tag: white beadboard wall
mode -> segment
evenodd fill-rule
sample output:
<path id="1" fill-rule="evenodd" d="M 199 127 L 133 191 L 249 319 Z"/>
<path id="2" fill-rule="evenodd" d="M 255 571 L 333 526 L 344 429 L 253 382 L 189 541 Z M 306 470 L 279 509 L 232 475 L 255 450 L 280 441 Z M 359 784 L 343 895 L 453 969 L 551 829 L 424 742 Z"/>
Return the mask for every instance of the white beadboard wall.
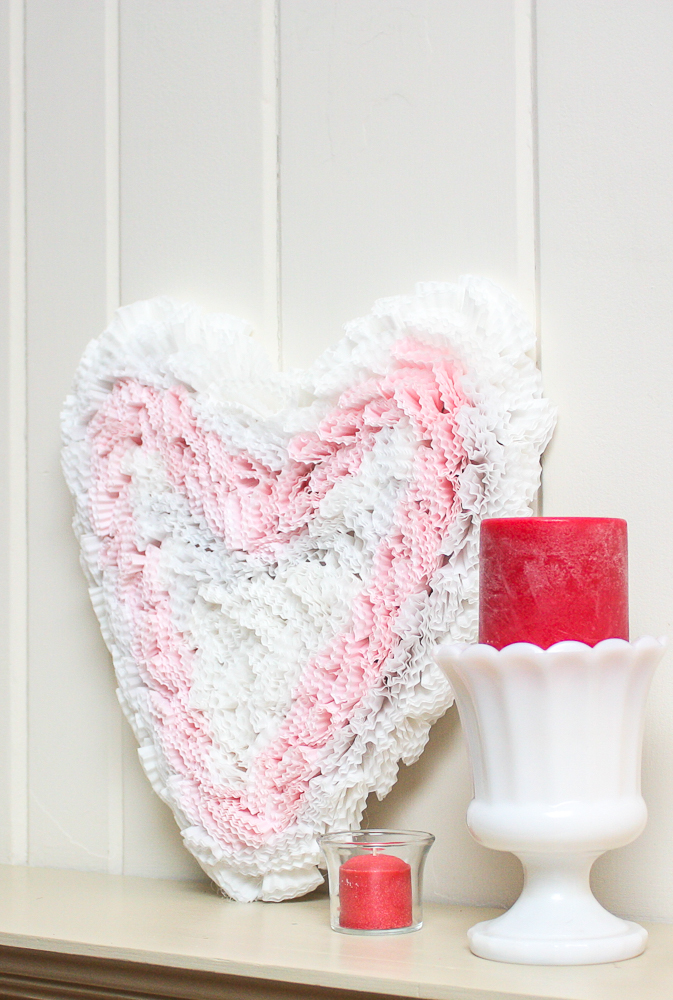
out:
<path id="1" fill-rule="evenodd" d="M 489 276 L 520 297 L 537 325 L 546 392 L 561 407 L 558 430 L 545 462 L 543 513 L 625 516 L 630 524 L 633 633 L 673 632 L 673 440 L 673 177 L 673 6 L 660 0 L 166 0 L 0 0 L 0 656 L 0 861 L 177 878 L 200 877 L 167 810 L 149 790 L 116 701 L 110 662 L 91 610 L 70 527 L 71 505 L 59 469 L 59 411 L 82 349 L 118 304 L 163 293 L 247 317 L 271 355 L 283 365 L 305 365 L 339 336 L 342 323 L 368 310 L 376 298 L 411 290 L 417 280 L 453 279 L 468 271 Z M 518 861 L 476 846 L 464 827 L 471 782 L 455 708 L 436 725 L 422 760 L 407 769 L 386 801 L 369 805 L 368 823 L 432 829 L 438 837 L 428 864 L 427 895 L 433 899 L 482 904 L 510 902 L 521 882 Z M 602 901 L 624 915 L 673 921 L 673 685 L 669 656 L 656 679 L 646 733 L 643 785 L 650 809 L 649 827 L 636 843 L 599 860 L 594 881 Z"/>

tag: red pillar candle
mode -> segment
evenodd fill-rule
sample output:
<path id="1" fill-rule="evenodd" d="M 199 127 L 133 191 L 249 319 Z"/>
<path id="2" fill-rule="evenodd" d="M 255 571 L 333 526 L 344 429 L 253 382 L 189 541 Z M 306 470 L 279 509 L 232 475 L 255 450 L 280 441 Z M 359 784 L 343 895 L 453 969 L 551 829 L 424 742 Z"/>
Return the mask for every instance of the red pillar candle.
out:
<path id="1" fill-rule="evenodd" d="M 376 853 L 352 856 L 339 868 L 339 881 L 340 927 L 362 930 L 383 930 L 407 927 L 413 923 L 411 868 L 405 861 L 391 854 Z"/>
<path id="2" fill-rule="evenodd" d="M 484 520 L 481 526 L 480 551 L 480 600 L 479 641 L 499 649 L 516 642 L 529 642 L 544 648 L 562 640 L 576 640 L 592 646 L 606 638 L 628 638 L 627 527 L 625 520 L 610 518 L 504 518 Z"/>

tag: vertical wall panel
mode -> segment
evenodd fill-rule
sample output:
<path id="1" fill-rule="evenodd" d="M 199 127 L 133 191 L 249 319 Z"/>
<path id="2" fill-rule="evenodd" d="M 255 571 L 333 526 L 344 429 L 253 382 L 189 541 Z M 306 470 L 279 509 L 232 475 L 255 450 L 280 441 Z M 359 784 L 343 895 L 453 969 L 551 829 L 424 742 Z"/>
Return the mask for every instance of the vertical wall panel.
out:
<path id="1" fill-rule="evenodd" d="M 262 92 L 262 2 L 248 0 L 120 0 L 121 295 L 124 303 L 161 294 L 198 303 L 206 310 L 230 312 L 250 320 L 273 358 L 277 355 L 274 291 L 265 289 L 265 273 L 275 279 L 273 259 L 270 270 L 265 257 L 265 244 L 275 250 L 275 204 L 264 203 Z M 193 876 L 201 872 L 183 847 L 177 828 L 167 808 L 157 799 L 139 768 L 132 736 L 125 731 L 124 871 L 131 874 Z M 267 165 L 274 191 L 275 153 L 272 135 L 271 161 Z M 274 82 L 272 33 L 267 74 Z M 266 130 L 274 132 L 273 114 Z"/>
<path id="2" fill-rule="evenodd" d="M 622 516 L 629 521 L 632 634 L 670 634 L 673 621 L 673 465 L 671 428 L 673 421 L 673 175 L 671 154 L 673 150 L 673 8 L 670 3 L 618 0 L 538 0 L 538 25 L 542 364 L 546 389 L 560 407 L 558 428 L 545 465 L 544 504 L 546 514 Z M 644 789 L 650 812 L 649 826 L 636 844 L 604 856 L 597 864 L 595 881 L 603 900 L 621 913 L 672 919 L 673 761 L 670 718 L 673 711 L 672 661 L 669 654 L 655 680 L 646 733 Z"/>
<path id="3" fill-rule="evenodd" d="M 161 294 L 197 302 L 208 311 L 226 311 L 248 319 L 276 357 L 275 331 L 262 330 L 264 298 L 262 171 L 262 2 L 254 0 L 121 0 L 122 295 L 126 302 Z"/>
<path id="4" fill-rule="evenodd" d="M 84 345 L 105 323 L 106 287 L 104 5 L 96 0 L 72 0 L 67 4 L 54 4 L 47 0 L 28 0 L 26 28 L 28 409 L 30 737 L 29 806 L 30 860 L 33 864 L 99 869 L 109 866 L 108 755 L 119 751 L 108 739 L 117 710 L 108 658 L 90 606 L 70 526 L 72 506 L 59 466 L 59 412 Z"/>
<path id="5" fill-rule="evenodd" d="M 283 0 L 280 6 L 280 158 L 282 333 L 285 365 L 304 365 L 339 337 L 344 322 L 369 310 L 375 298 L 412 291 L 418 280 L 453 279 L 470 272 L 487 275 L 530 302 L 533 266 L 531 108 L 529 5 L 489 0 L 425 0 L 404 4 L 378 0 Z M 511 901 L 520 881 L 520 866 L 511 857 L 484 850 L 469 837 L 464 820 L 472 789 L 463 740 L 454 708 L 436 728 L 424 756 L 413 768 L 404 769 L 399 783 L 384 803 L 370 802 L 368 824 L 429 829 L 438 835 L 428 866 L 426 889 L 431 898 L 493 903 Z M 521 247 L 527 250 L 521 274 Z M 524 64 L 517 71 L 517 53 Z"/>
<path id="6" fill-rule="evenodd" d="M 339 336 L 343 322 L 369 310 L 375 298 L 412 291 L 418 280 L 453 279 L 464 273 L 484 274 L 516 291 L 517 283 L 515 108 L 516 97 L 514 4 L 498 0 L 422 0 L 401 4 L 380 0 L 283 0 L 280 6 L 282 275 L 284 358 L 287 365 L 302 365 Z"/>
<path id="7" fill-rule="evenodd" d="M 560 406 L 560 422 L 545 469 L 545 514 L 619 514 L 630 521 L 633 632 L 660 634 L 672 625 L 673 475 L 669 461 L 673 356 L 671 121 L 673 117 L 673 13 L 670 4 L 606 0 L 537 0 L 538 36 L 540 247 L 536 247 L 531 0 L 113 0 L 25 0 L 26 199 L 23 190 L 24 0 L 0 0 L 0 324 L 0 515 L 4 533 L 0 539 L 0 859 L 22 861 L 29 820 L 30 863 L 181 877 L 197 875 L 169 812 L 150 791 L 114 696 L 113 671 L 90 606 L 70 526 L 71 504 L 60 473 L 58 414 L 82 350 L 116 304 L 163 293 L 248 317 L 274 357 L 281 329 L 284 365 L 304 365 L 339 336 L 343 322 L 368 310 L 375 298 L 412 290 L 416 280 L 453 278 L 470 271 L 491 276 L 535 311 L 535 266 L 540 261 L 542 361 L 547 392 Z M 470 839 L 464 823 L 471 779 L 455 708 L 436 726 L 425 754 L 382 803 L 369 806 L 369 823 L 432 829 L 438 837 L 427 868 L 431 898 L 481 903 L 508 902 L 521 877 L 511 856 L 483 850 Z M 599 861 L 595 881 L 602 898 L 621 913 L 672 919 L 670 870 L 673 682 L 669 656 L 655 683 L 646 738 L 644 786 L 652 818 L 640 841 Z M 29 772 L 26 781 L 24 619 L 26 574 L 29 581 Z M 27 483 L 23 478 L 25 364 L 27 368 Z M 23 558 L 27 490 L 29 559 Z"/>
<path id="8" fill-rule="evenodd" d="M 27 649 L 26 483 L 25 254 L 25 104 L 24 81 L 24 0 L 5 0 L 0 6 L 0 213 L 0 431 L 0 683 L 0 859 L 4 862 L 25 863 L 27 856 L 27 713 L 26 709 Z"/>
<path id="9" fill-rule="evenodd" d="M 7 349 L 9 342 L 9 301 L 10 219 L 11 189 L 9 177 L 10 163 L 10 83 L 9 0 L 0 3 L 0 188 L 2 192 L 0 204 L 0 302 L 4 304 L 0 316 L 0 373 L 7 371 Z M 11 820 L 11 769 L 12 759 L 9 737 L 9 691 L 10 677 L 8 596 L 9 592 L 9 535 L 4 529 L 0 538 L 0 791 L 0 863 L 9 863 L 11 856 L 9 831 Z M 9 414 L 4 406 L 0 414 L 0 468 L 7 469 L 9 460 Z M 6 524 L 8 507 L 11 501 L 6 475 L 0 478 L 0 523 Z M 1 397 L 6 398 L 7 379 L 3 374 L 0 386 Z"/>

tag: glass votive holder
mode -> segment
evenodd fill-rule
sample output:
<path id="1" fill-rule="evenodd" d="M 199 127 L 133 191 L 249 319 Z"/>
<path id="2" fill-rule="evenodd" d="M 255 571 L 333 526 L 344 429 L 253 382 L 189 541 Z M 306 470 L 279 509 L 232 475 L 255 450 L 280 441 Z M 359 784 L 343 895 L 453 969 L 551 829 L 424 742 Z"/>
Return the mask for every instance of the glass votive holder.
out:
<path id="1" fill-rule="evenodd" d="M 321 837 L 321 846 L 327 862 L 330 900 L 330 919 L 332 929 L 345 934 L 391 935 L 416 931 L 422 927 L 422 877 L 427 854 L 435 839 L 432 834 L 417 831 L 379 830 L 334 832 Z"/>

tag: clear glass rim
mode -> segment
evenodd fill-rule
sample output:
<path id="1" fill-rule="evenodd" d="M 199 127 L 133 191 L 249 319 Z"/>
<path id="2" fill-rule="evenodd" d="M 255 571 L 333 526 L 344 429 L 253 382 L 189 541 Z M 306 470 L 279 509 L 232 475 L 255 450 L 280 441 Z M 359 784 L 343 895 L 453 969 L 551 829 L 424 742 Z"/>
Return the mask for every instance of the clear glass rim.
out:
<path id="1" fill-rule="evenodd" d="M 385 829 L 368 829 L 360 831 L 347 830 L 343 831 L 337 831 L 321 836 L 320 841 L 321 845 L 358 848 L 366 846 L 368 842 L 383 847 L 402 847 L 412 845 L 431 845 L 435 840 L 435 835 L 422 831 Z M 377 840 L 373 838 L 382 838 Z"/>

